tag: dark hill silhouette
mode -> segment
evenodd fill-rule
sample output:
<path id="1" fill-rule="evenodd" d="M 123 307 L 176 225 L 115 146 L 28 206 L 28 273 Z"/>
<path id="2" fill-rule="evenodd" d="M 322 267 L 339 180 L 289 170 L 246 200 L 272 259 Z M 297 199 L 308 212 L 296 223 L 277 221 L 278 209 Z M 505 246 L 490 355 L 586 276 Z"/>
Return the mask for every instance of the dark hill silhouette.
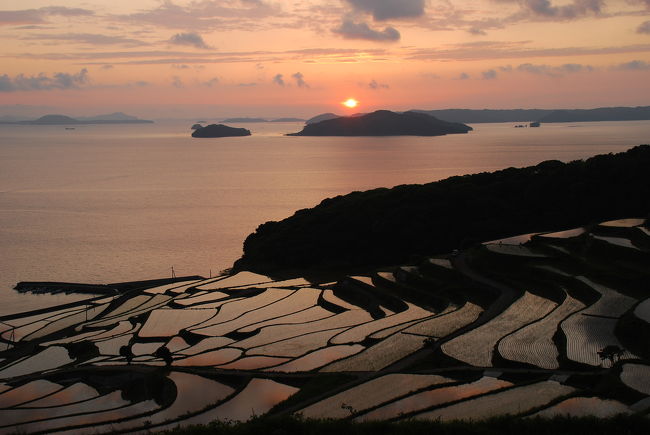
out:
<path id="1" fill-rule="evenodd" d="M 306 125 L 301 132 L 288 134 L 290 136 L 387 136 L 404 135 L 435 136 L 456 133 L 466 133 L 473 129 L 463 124 L 443 121 L 425 114 L 413 112 L 397 113 L 385 110 L 380 110 L 365 115 L 337 118 Z"/>
<path id="2" fill-rule="evenodd" d="M 650 208 L 650 145 L 641 145 L 623 153 L 599 155 L 586 160 L 567 163 L 551 161 L 520 169 L 510 168 L 496 172 L 453 177 L 424 185 L 408 185 L 357 192 L 324 200 L 314 208 L 297 211 L 294 215 L 279 222 L 266 222 L 245 240 L 243 257 L 235 263 L 234 269 L 268 273 L 285 270 L 404 264 L 414 255 L 430 255 L 448 252 L 468 244 L 524 233 L 572 228 L 590 223 L 631 216 L 648 216 Z"/>
<path id="3" fill-rule="evenodd" d="M 195 129 L 192 134 L 192 137 L 199 138 L 212 138 L 227 137 L 246 136 L 250 136 L 251 132 L 244 128 L 237 128 L 231 127 L 221 124 L 212 124 L 207 126 L 198 128 Z"/>
<path id="4" fill-rule="evenodd" d="M 650 120 L 650 106 L 642 107 L 621 107 L 601 108 L 585 110 L 580 109 L 570 110 L 556 110 L 538 120 L 544 123 L 567 122 L 585 122 L 608 121 L 646 120 Z"/>
<path id="5" fill-rule="evenodd" d="M 310 124 L 317 123 L 323 121 L 338 118 L 342 116 L 329 112 L 327 113 L 320 114 L 309 119 L 305 121 L 306 124 Z"/>
<path id="6" fill-rule="evenodd" d="M 261 123 L 268 122 L 268 120 L 263 118 L 243 117 L 237 117 L 233 118 L 228 118 L 223 120 L 223 122 L 234 123 Z"/>
<path id="7" fill-rule="evenodd" d="M 445 109 L 441 110 L 413 110 L 414 112 L 425 113 L 440 119 L 452 122 L 471 123 L 488 123 L 511 122 L 527 122 L 536 121 L 554 111 L 553 110 L 539 109 L 505 109 L 501 110 L 495 109 L 484 109 L 480 110 L 468 109 Z"/>
<path id="8" fill-rule="evenodd" d="M 35 120 L 23 121 L 16 122 L 17 124 L 38 125 L 81 125 L 104 124 L 134 124 L 153 123 L 153 121 L 147 120 L 143 120 L 120 113 L 116 113 L 108 115 L 102 115 L 95 117 L 90 117 L 78 119 L 63 115 L 57 114 L 51 114 L 43 116 Z"/>
<path id="9" fill-rule="evenodd" d="M 46 115 L 32 121 L 25 121 L 25 123 L 36 124 L 51 124 L 55 125 L 72 124 L 78 124 L 81 122 L 78 120 L 64 115 L 50 114 L 51 115 Z"/>

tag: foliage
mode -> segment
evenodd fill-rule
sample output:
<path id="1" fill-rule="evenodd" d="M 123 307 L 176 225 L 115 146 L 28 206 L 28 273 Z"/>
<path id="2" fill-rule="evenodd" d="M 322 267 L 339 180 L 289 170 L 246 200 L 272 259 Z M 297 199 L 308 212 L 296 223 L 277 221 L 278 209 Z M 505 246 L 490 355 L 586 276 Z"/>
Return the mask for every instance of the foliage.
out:
<path id="1" fill-rule="evenodd" d="M 631 216 L 648 216 L 650 208 L 650 145 L 641 145 L 619 154 L 599 155 L 586 160 L 567 163 L 547 161 L 534 166 L 519 169 L 511 168 L 495 172 L 453 177 L 425 185 L 408 185 L 357 192 L 325 200 L 312 209 L 299 210 L 292 216 L 279 222 L 272 221 L 262 224 L 244 241 L 244 254 L 233 269 L 269 273 L 292 269 L 320 269 L 362 266 L 369 267 L 405 263 L 413 255 L 430 255 L 447 252 L 470 243 L 531 232 L 573 228 L 595 222 Z"/>
<path id="2" fill-rule="evenodd" d="M 534 418 L 528 419 L 521 419 L 509 416 L 495 418 L 480 422 L 470 422 L 410 421 L 390 422 L 383 421 L 356 423 L 349 420 L 308 420 L 296 417 L 255 418 L 245 423 L 227 422 L 214 422 L 204 426 L 195 426 L 171 431 L 164 433 L 183 434 L 257 435 L 261 434 L 280 435 L 288 434 L 325 435 L 335 434 L 339 435 L 418 434 L 434 433 L 441 435 L 519 435 L 524 433 L 528 435 L 573 434 L 608 435 L 612 433 L 633 434 L 650 433 L 650 420 L 640 416 L 621 416 L 606 419 L 561 417 L 549 419 Z"/>

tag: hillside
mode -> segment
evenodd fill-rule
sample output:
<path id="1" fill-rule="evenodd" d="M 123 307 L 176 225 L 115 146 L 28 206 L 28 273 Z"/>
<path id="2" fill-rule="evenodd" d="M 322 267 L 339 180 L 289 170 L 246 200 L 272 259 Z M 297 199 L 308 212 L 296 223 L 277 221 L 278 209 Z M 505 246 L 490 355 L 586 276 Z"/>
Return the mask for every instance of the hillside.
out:
<path id="1" fill-rule="evenodd" d="M 357 192 L 324 200 L 314 208 L 297 211 L 294 215 L 279 222 L 262 223 L 244 242 L 244 255 L 234 264 L 237 270 L 245 269 L 260 272 L 271 272 L 286 269 L 302 269 L 396 264 L 408 260 L 413 255 L 427 255 L 446 252 L 476 242 L 522 233 L 572 227 L 590 222 L 628 216 L 647 216 L 650 208 L 650 145 L 643 145 L 618 154 L 599 155 L 586 160 L 567 163 L 549 161 L 521 169 L 510 168 L 496 172 L 453 177 L 425 185 L 408 185 Z"/>

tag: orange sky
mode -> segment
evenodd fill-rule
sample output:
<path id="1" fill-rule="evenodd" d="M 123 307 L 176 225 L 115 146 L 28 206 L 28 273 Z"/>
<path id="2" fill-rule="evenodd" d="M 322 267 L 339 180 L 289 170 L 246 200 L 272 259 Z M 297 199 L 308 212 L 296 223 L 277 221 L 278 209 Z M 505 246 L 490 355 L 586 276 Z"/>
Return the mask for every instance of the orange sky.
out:
<path id="1" fill-rule="evenodd" d="M 627 105 L 650 105 L 650 0 L 218 0 L 3 0 L 0 4 L 0 115 L 17 114 L 39 115 L 55 111 L 72 115 L 103 113 L 117 110 L 144 117 L 296 116 L 307 117 L 326 111 L 345 113 L 378 109 L 501 108 L 580 108 Z M 362 103 L 355 109 L 346 109 L 340 103 L 352 96 Z"/>

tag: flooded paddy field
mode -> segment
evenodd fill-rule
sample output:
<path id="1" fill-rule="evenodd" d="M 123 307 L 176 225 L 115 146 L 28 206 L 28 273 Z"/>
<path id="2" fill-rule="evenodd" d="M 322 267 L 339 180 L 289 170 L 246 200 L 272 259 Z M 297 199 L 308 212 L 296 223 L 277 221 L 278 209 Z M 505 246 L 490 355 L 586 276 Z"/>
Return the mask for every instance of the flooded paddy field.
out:
<path id="1" fill-rule="evenodd" d="M 422 258 L 408 264 L 320 282 L 301 278 L 277 279 L 248 272 L 202 280 L 194 279 L 135 289 L 40 312 L 29 312 L 0 318 L 0 433 L 86 433 L 154 431 L 223 419 L 244 421 L 256 415 L 284 413 L 316 418 L 345 418 L 357 421 L 384 420 L 478 420 L 504 414 L 520 416 L 591 415 L 599 417 L 650 412 L 650 351 L 647 346 L 650 251 L 642 219 L 625 219 L 587 227 L 511 238 L 478 245 L 445 258 Z"/>

